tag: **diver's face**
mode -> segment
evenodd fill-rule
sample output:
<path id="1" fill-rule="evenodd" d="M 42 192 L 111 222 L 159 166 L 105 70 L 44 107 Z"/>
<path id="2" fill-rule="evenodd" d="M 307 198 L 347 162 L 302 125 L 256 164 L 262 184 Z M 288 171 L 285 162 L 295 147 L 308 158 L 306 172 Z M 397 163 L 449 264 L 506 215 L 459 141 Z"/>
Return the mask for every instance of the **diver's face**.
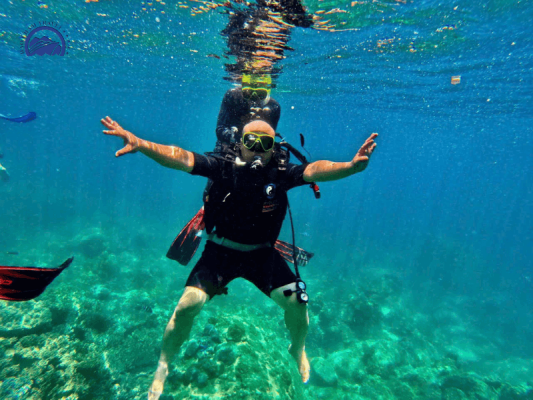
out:
<path id="1" fill-rule="evenodd" d="M 260 147 L 260 143 L 258 142 L 250 149 L 249 149 L 241 143 L 241 152 L 242 160 L 247 163 L 253 162 L 257 158 L 255 157 L 260 157 L 263 165 L 267 165 L 272 158 L 273 154 L 273 148 L 267 151 L 265 151 Z M 275 137 L 267 132 L 257 132 L 260 133 L 266 134 L 274 138 Z"/>

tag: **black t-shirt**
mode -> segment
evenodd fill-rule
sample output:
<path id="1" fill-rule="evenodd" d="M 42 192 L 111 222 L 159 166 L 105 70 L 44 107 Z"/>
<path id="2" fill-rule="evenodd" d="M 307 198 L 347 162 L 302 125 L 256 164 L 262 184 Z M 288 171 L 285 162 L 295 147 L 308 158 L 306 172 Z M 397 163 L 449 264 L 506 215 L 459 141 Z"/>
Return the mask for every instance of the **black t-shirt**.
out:
<path id="1" fill-rule="evenodd" d="M 230 143 L 231 128 L 236 127 L 238 131 L 235 137 L 235 141 L 240 141 L 242 134 L 242 130 L 246 124 L 256 119 L 260 119 L 268 123 L 276 130 L 280 118 L 281 108 L 278 102 L 272 98 L 263 106 L 253 109 L 251 107 L 251 103 L 245 100 L 242 93 L 241 87 L 228 90 L 225 94 L 223 98 L 217 121 L 217 126 L 216 131 L 218 142 Z"/>
<path id="2" fill-rule="evenodd" d="M 213 184 L 204 202 L 206 225 L 208 232 L 214 224 L 215 231 L 218 235 L 239 243 L 247 244 L 274 243 L 279 235 L 287 208 L 287 191 L 295 187 L 307 184 L 302 177 L 307 164 L 297 165 L 288 163 L 286 171 L 279 171 L 274 157 L 265 168 L 258 172 L 251 170 L 248 166 L 237 167 L 230 163 L 219 158 L 194 153 L 194 167 L 191 174 L 203 176 L 212 180 Z M 223 172 L 229 172 L 229 176 Z"/>

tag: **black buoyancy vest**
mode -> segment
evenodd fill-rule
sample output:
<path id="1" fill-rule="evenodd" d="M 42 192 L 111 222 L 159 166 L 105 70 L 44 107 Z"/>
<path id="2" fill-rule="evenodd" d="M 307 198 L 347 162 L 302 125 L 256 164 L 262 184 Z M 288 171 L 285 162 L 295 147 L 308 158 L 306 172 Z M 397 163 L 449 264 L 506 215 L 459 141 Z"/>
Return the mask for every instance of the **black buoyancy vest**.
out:
<path id="1" fill-rule="evenodd" d="M 225 160 L 222 164 L 222 179 L 209 182 L 204 193 L 204 218 L 207 233 L 211 233 L 215 230 L 219 235 L 241 243 L 252 244 L 267 242 L 274 243 L 278 236 L 286 213 L 287 205 L 287 196 L 286 191 L 281 185 L 289 160 L 288 151 L 277 145 L 271 162 L 261 171 L 257 172 L 249 171 L 247 167 L 236 167 L 235 160 L 239 153 L 236 145 L 226 145 L 222 153 L 208 153 L 206 154 Z"/>

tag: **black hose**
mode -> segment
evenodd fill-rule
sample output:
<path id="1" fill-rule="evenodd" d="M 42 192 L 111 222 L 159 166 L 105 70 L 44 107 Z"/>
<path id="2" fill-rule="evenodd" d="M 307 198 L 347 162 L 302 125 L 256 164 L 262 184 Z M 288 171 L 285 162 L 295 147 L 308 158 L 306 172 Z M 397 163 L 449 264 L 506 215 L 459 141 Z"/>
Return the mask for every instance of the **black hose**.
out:
<path id="1" fill-rule="evenodd" d="M 291 225 L 292 236 L 293 254 L 293 258 L 295 270 L 295 272 L 297 279 L 301 279 L 300 276 L 298 267 L 297 256 L 297 249 L 295 243 L 295 236 L 294 225 L 293 221 L 292 214 L 288 198 L 287 196 L 287 206 L 288 208 Z"/>
<path id="2" fill-rule="evenodd" d="M 298 150 L 293 146 L 287 142 L 284 142 L 280 145 L 286 148 L 303 164 L 308 162 L 306 157 Z"/>

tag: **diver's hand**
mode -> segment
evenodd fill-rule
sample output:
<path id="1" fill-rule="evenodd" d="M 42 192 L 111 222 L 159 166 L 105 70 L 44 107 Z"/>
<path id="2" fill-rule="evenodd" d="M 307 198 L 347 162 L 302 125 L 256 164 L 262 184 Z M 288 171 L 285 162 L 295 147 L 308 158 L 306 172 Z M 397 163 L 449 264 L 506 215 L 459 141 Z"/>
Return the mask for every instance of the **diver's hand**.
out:
<path id="1" fill-rule="evenodd" d="M 141 143 L 141 139 L 140 139 L 130 132 L 122 128 L 117 122 L 112 120 L 108 115 L 105 119 L 101 119 L 101 123 L 110 130 L 104 130 L 103 133 L 107 135 L 111 135 L 121 137 L 124 141 L 124 147 L 115 153 L 116 157 L 121 156 L 125 154 L 137 152 L 139 148 Z"/>
<path id="2" fill-rule="evenodd" d="M 360 148 L 351 162 L 355 172 L 356 173 L 363 171 L 368 165 L 370 157 L 375 149 L 377 145 L 374 140 L 379 135 L 376 133 L 372 133 L 371 135 Z"/>

